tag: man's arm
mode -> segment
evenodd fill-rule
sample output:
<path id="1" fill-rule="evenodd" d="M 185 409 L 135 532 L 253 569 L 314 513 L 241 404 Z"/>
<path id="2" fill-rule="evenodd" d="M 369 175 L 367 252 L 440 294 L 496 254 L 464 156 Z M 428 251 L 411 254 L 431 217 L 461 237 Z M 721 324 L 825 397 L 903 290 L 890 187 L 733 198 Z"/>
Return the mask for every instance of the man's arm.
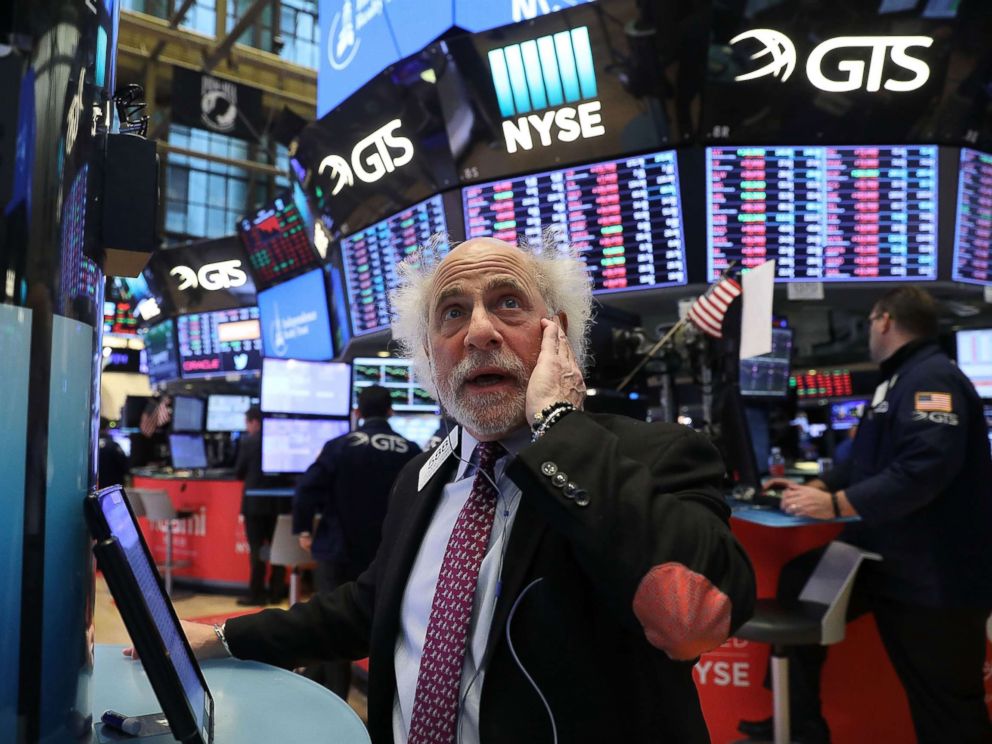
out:
<path id="1" fill-rule="evenodd" d="M 328 442 L 323 448 L 319 456 L 308 468 L 298 482 L 293 499 L 293 534 L 310 533 L 313 528 L 314 518 L 317 512 L 324 509 L 332 495 L 335 468 L 332 442 Z"/>

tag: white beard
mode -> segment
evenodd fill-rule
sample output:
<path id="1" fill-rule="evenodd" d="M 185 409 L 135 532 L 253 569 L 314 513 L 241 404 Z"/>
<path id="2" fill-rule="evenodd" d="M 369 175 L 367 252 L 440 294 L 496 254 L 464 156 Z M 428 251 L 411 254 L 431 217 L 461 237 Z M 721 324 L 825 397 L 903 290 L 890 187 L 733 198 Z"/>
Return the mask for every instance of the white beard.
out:
<path id="1" fill-rule="evenodd" d="M 529 375 L 522 361 L 509 350 L 502 349 L 495 352 L 482 352 L 467 356 L 455 366 L 446 378 L 436 380 L 438 396 L 443 407 L 457 422 L 478 436 L 492 436 L 509 432 L 526 423 L 526 381 Z M 515 378 L 517 384 L 514 390 L 476 394 L 469 397 L 458 393 L 465 381 L 472 375 L 473 371 L 483 367 L 497 367 Z"/>

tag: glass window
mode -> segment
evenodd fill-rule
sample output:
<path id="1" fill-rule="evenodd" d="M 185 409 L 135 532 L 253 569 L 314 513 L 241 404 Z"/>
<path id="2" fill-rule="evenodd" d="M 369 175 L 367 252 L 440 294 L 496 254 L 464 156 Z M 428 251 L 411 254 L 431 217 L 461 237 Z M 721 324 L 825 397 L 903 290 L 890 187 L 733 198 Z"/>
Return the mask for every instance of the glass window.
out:
<path id="1" fill-rule="evenodd" d="M 180 24 L 180 28 L 188 29 L 213 38 L 216 32 L 216 0 L 197 0 L 187 12 L 183 20 Z"/>

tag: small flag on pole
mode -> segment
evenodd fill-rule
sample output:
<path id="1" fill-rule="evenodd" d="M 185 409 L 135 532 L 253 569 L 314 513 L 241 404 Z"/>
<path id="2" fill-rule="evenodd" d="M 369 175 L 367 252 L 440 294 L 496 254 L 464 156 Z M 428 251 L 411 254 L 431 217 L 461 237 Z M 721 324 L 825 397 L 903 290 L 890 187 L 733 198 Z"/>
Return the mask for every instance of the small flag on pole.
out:
<path id="1" fill-rule="evenodd" d="M 160 398 L 151 410 L 142 413 L 139 427 L 142 433 L 148 437 L 152 437 L 158 428 L 169 423 L 171 416 L 168 406 L 164 398 Z"/>
<path id="2" fill-rule="evenodd" d="M 687 314 L 689 319 L 705 333 L 716 338 L 722 338 L 722 327 L 725 314 L 732 301 L 742 293 L 741 285 L 731 277 L 727 276 L 721 279 L 708 289 L 706 293 L 696 299 Z"/>

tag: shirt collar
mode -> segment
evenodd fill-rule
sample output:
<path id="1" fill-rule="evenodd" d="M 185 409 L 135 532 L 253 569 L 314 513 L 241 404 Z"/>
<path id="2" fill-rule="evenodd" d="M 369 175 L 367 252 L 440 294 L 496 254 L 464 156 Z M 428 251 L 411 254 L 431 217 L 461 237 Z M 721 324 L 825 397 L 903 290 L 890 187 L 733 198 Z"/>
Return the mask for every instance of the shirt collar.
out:
<path id="1" fill-rule="evenodd" d="M 461 426 L 460 459 L 454 480 L 459 480 L 465 477 L 474 450 L 478 442 L 465 428 Z M 531 442 L 531 430 L 526 426 L 522 426 L 505 437 L 498 440 L 510 454 L 515 456 L 521 450 Z"/>

